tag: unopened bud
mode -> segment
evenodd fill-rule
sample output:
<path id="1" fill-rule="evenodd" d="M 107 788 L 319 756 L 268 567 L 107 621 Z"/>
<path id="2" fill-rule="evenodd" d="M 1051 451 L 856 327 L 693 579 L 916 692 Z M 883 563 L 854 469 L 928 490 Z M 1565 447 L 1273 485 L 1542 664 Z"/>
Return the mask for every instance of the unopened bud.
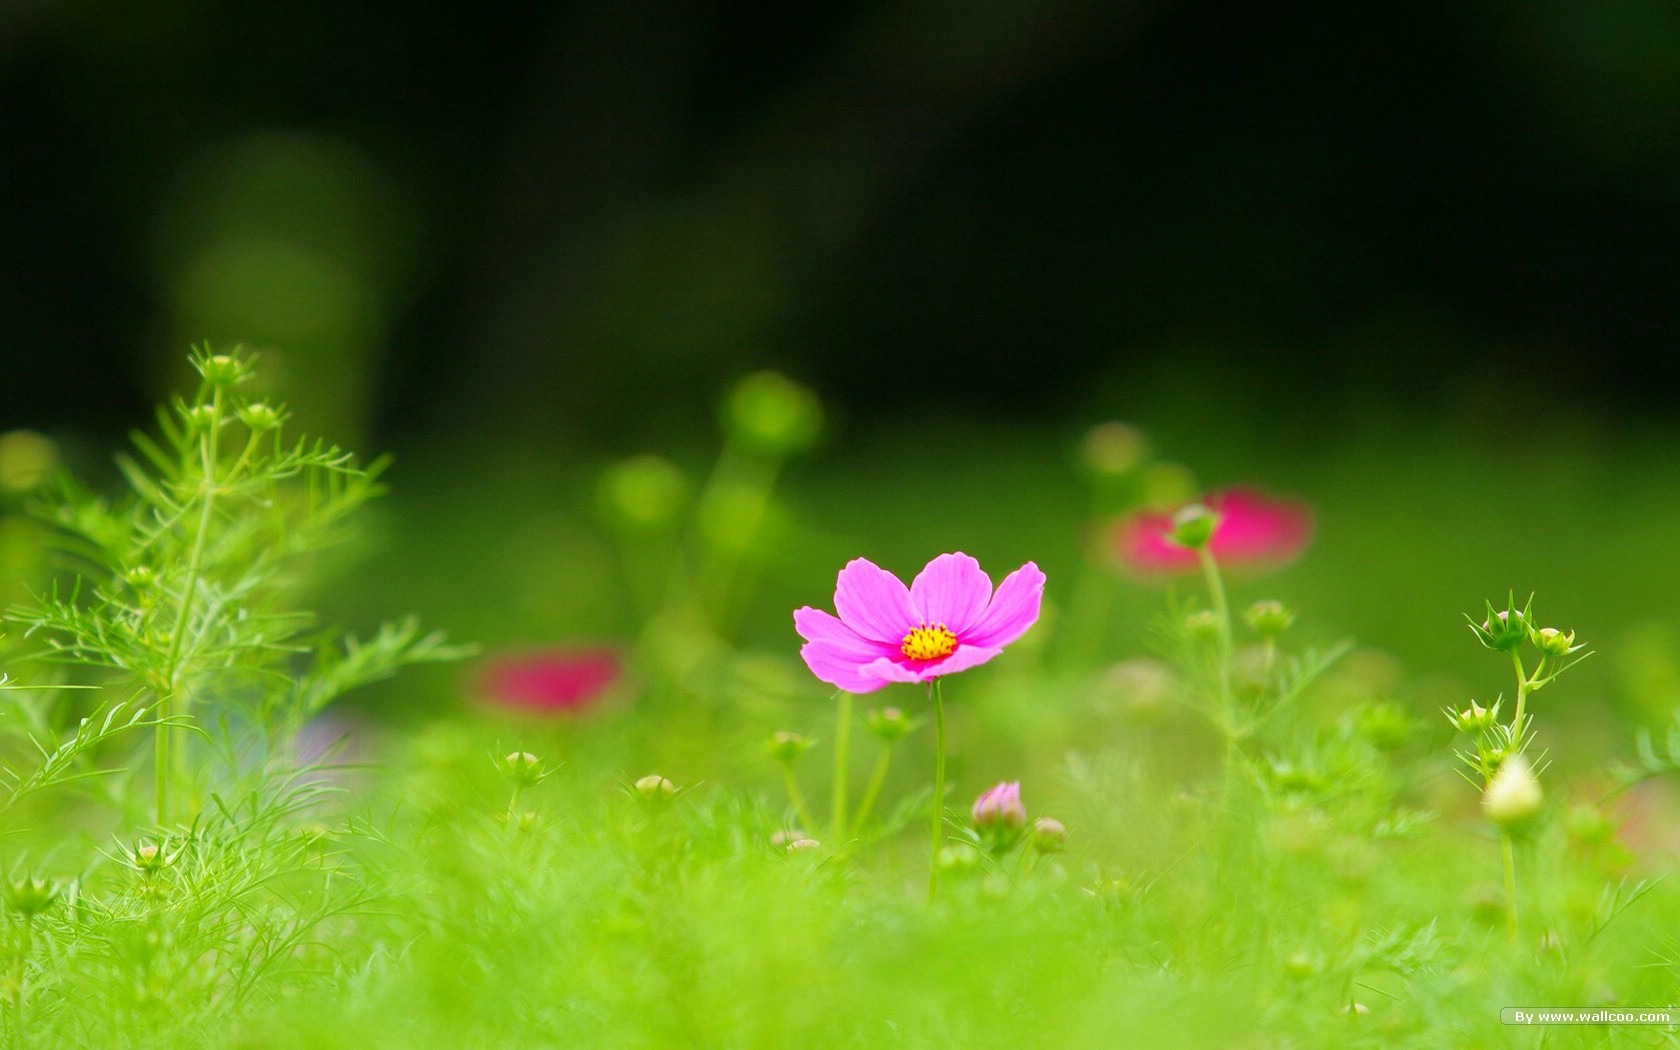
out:
<path id="1" fill-rule="evenodd" d="M 1198 610 L 1187 615 L 1184 622 L 1185 629 L 1190 636 L 1203 640 L 1210 640 L 1217 639 L 1221 633 L 1220 621 L 1215 613 L 1210 610 Z"/>
<path id="2" fill-rule="evenodd" d="M 1204 548 L 1210 540 L 1219 522 L 1219 516 L 1202 503 L 1192 503 L 1182 508 L 1173 515 L 1173 528 L 1167 538 L 1181 546 L 1192 549 Z"/>
<path id="3" fill-rule="evenodd" d="M 1487 786 L 1482 797 L 1484 812 L 1490 821 L 1507 831 L 1515 830 L 1526 824 L 1540 812 L 1544 799 L 1543 790 L 1527 759 L 1520 753 L 1507 756 L 1500 764 L 1499 769 Z"/>
<path id="4" fill-rule="evenodd" d="M 597 487 L 599 509 L 609 524 L 633 534 L 658 534 L 674 528 L 687 500 L 688 484 L 680 469 L 664 458 L 653 455 L 642 455 L 615 463 L 602 473 Z"/>
<path id="5" fill-rule="evenodd" d="M 677 793 L 675 785 L 669 780 L 657 774 L 651 774 L 637 780 L 634 785 L 635 792 L 644 801 L 651 804 L 663 804 L 673 799 Z"/>
<path id="6" fill-rule="evenodd" d="M 136 869 L 147 875 L 154 874 L 170 863 L 173 858 L 167 855 L 160 846 L 154 843 L 146 842 L 135 846 L 131 853 L 131 861 Z"/>
<path id="7" fill-rule="evenodd" d="M 546 777 L 540 758 L 528 752 L 519 751 L 510 753 L 503 758 L 499 765 L 504 776 L 516 787 L 525 787 L 534 785 Z"/>
<path id="8" fill-rule="evenodd" d="M 239 418 L 252 432 L 265 432 L 279 427 L 283 421 L 283 412 L 264 402 L 253 402 L 240 407 L 237 411 Z"/>
<path id="9" fill-rule="evenodd" d="M 900 708 L 889 706 L 872 710 L 865 715 L 866 725 L 870 733 L 885 743 L 892 743 L 903 738 L 916 728 L 917 723 L 906 716 Z"/>
<path id="10" fill-rule="evenodd" d="M 821 845 L 818 840 L 807 838 L 798 838 L 786 844 L 786 851 L 791 854 L 810 853 L 820 850 Z"/>
<path id="11" fill-rule="evenodd" d="M 1566 632 L 1552 627 L 1545 627 L 1532 632 L 1531 639 L 1534 645 L 1544 653 L 1555 656 L 1567 655 L 1574 648 L 1575 635 L 1573 631 Z"/>
<path id="12" fill-rule="evenodd" d="M 1099 424 L 1088 431 L 1081 445 L 1081 457 L 1085 466 L 1092 474 L 1100 476 L 1115 476 L 1129 474 L 1143 464 L 1149 455 L 1149 441 L 1141 430 L 1127 423 L 1111 421 Z"/>
<path id="13" fill-rule="evenodd" d="M 774 371 L 761 371 L 748 376 L 739 382 L 730 393 L 725 410 L 725 424 L 730 435 L 762 452 L 779 456 L 803 450 L 815 441 L 821 430 L 823 414 L 820 402 L 809 388 Z"/>
<path id="14" fill-rule="evenodd" d="M 201 404 L 192 406 L 184 406 L 181 411 L 183 419 L 191 430 L 198 431 L 209 431 L 219 424 L 219 416 L 215 407 L 207 404 Z"/>
<path id="15" fill-rule="evenodd" d="M 59 890 L 55 882 L 49 879 L 25 876 L 7 880 L 0 892 L 9 907 L 27 919 L 44 912 L 58 896 Z"/>
<path id="16" fill-rule="evenodd" d="M 979 796 L 972 806 L 971 815 L 976 827 L 982 829 L 1000 828 L 1010 830 L 1021 830 L 1025 825 L 1028 817 L 1020 799 L 1020 782 L 1001 782 Z"/>
<path id="17" fill-rule="evenodd" d="M 1484 646 L 1495 651 L 1510 652 L 1520 647 L 1529 637 L 1526 610 L 1517 610 L 1512 601 L 1505 610 L 1495 610 L 1489 602 L 1487 606 L 1487 617 L 1479 626 L 1472 621 L 1470 625 L 1473 632 Z"/>
<path id="18" fill-rule="evenodd" d="M 1490 729 L 1498 719 L 1498 703 L 1491 709 L 1484 707 L 1472 700 L 1468 707 L 1458 712 L 1448 711 L 1447 716 L 1449 721 L 1457 731 L 1472 735 Z"/>
<path id="19" fill-rule="evenodd" d="M 1278 600 L 1261 600 L 1251 605 L 1244 614 L 1245 620 L 1255 633 L 1265 638 L 1276 638 L 1294 622 L 1295 614 Z"/>
<path id="20" fill-rule="evenodd" d="M 790 764 L 796 761 L 814 746 L 814 741 L 797 732 L 781 730 L 774 733 L 765 744 L 766 753 L 775 761 Z"/>
<path id="21" fill-rule="evenodd" d="M 1034 849 L 1041 853 L 1059 852 L 1065 845 L 1068 835 L 1066 828 L 1060 821 L 1053 818 L 1039 818 L 1033 822 L 1030 838 L 1030 842 Z"/>
<path id="22" fill-rule="evenodd" d="M 215 354 L 203 358 L 196 363 L 204 379 L 213 385 L 226 388 L 242 382 L 249 374 L 249 365 L 237 355 L 223 354 Z"/>

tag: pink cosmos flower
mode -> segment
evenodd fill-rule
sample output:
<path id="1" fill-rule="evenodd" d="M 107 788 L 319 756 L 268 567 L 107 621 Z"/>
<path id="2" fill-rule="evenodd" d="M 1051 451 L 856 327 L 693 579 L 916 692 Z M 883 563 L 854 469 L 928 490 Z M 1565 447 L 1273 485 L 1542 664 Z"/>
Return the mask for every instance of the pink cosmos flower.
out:
<path id="1" fill-rule="evenodd" d="M 1252 488 L 1237 487 L 1208 495 L 1202 502 L 1219 517 L 1206 547 L 1222 567 L 1266 569 L 1280 568 L 1299 555 L 1311 540 L 1315 522 L 1310 507 L 1299 501 L 1274 498 Z M 1115 531 L 1115 548 L 1124 567 L 1139 575 L 1153 576 L 1198 570 L 1197 552 L 1169 540 L 1175 524 L 1171 513 L 1138 513 L 1123 520 Z"/>
<path id="2" fill-rule="evenodd" d="M 793 612 L 796 630 L 806 641 L 800 653 L 816 678 L 857 695 L 875 691 L 892 682 L 920 683 L 986 663 L 1025 632 L 1038 619 L 1045 576 L 1031 561 L 1009 574 L 995 590 L 975 559 L 963 553 L 948 553 L 932 559 L 908 588 L 895 576 L 863 558 L 854 559 L 839 572 L 834 602 L 838 617 L 808 606 Z"/>
<path id="3" fill-rule="evenodd" d="M 622 675 L 622 667 L 618 653 L 612 647 L 601 646 L 579 649 L 554 649 L 521 654 L 502 654 L 486 661 L 479 677 L 479 692 L 487 699 L 502 706 L 540 714 L 580 712 L 597 702 Z"/>

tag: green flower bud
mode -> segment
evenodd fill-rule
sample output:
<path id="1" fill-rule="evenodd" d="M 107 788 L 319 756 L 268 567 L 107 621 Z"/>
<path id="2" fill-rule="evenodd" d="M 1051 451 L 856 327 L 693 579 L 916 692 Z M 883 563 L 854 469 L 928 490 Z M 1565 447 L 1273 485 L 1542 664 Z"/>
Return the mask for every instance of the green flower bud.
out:
<path id="1" fill-rule="evenodd" d="M 527 787 L 537 784 L 547 776 L 538 757 L 528 752 L 519 751 L 507 754 L 497 765 L 504 776 L 515 787 Z"/>
<path id="2" fill-rule="evenodd" d="M 9 908 L 28 919 L 45 911 L 59 895 L 59 889 L 56 883 L 48 879 L 24 876 L 8 879 L 0 890 Z"/>
<path id="3" fill-rule="evenodd" d="M 194 363 L 204 379 L 213 385 L 224 388 L 230 388 L 244 381 L 250 374 L 249 363 L 236 354 L 217 354 L 196 358 Z"/>
<path id="4" fill-rule="evenodd" d="M 129 859 L 133 866 L 142 873 L 149 876 L 155 874 L 173 862 L 174 856 L 165 852 L 158 844 L 150 842 L 139 842 L 130 851 Z"/>
<path id="5" fill-rule="evenodd" d="M 681 471 L 667 459 L 649 454 L 623 460 L 607 468 L 601 476 L 597 488 L 598 505 L 604 519 L 610 526 L 631 534 L 658 534 L 668 532 L 675 528 L 688 498 L 688 483 Z"/>
<path id="6" fill-rule="evenodd" d="M 1491 603 L 1487 603 L 1487 616 L 1479 626 L 1471 620 L 1470 628 L 1484 646 L 1494 651 L 1512 652 L 1529 639 L 1528 608 L 1517 610 L 1512 599 L 1505 610 L 1495 610 Z"/>
<path id="7" fill-rule="evenodd" d="M 0 490 L 12 492 L 24 492 L 34 488 L 48 479 L 57 466 L 59 459 L 56 445 L 48 438 L 32 430 L 15 430 L 0 436 Z"/>
<path id="8" fill-rule="evenodd" d="M 1220 635 L 1220 622 L 1216 614 L 1210 610 L 1198 610 L 1187 615 L 1184 622 L 1185 631 L 1192 637 L 1206 641 L 1217 639 Z"/>
<path id="9" fill-rule="evenodd" d="M 190 406 L 183 406 L 181 410 L 182 418 L 190 430 L 197 431 L 207 431 L 219 425 L 220 417 L 215 407 L 207 404 Z"/>
<path id="10" fill-rule="evenodd" d="M 1202 503 L 1192 503 L 1180 509 L 1173 515 L 1173 531 L 1167 536 L 1171 541 L 1186 548 L 1199 549 L 1206 546 L 1218 525 L 1219 516 Z"/>
<path id="11" fill-rule="evenodd" d="M 243 423 L 254 432 L 264 432 L 278 428 L 282 425 L 284 418 L 282 411 L 264 402 L 252 402 L 238 408 L 237 414 Z"/>
<path id="12" fill-rule="evenodd" d="M 1280 602 L 1276 600 L 1260 600 L 1251 605 L 1244 614 L 1244 619 L 1255 633 L 1265 638 L 1276 638 L 1294 622 L 1295 614 Z"/>
<path id="13" fill-rule="evenodd" d="M 1507 756 L 1500 764 L 1498 770 L 1485 789 L 1482 799 L 1484 812 L 1490 821 L 1508 832 L 1524 828 L 1540 811 L 1544 801 L 1544 794 L 1539 781 L 1526 758 L 1520 753 Z"/>
<path id="14" fill-rule="evenodd" d="M 668 803 L 676 797 L 678 790 L 671 781 L 657 774 L 650 774 L 637 780 L 634 785 L 635 794 L 645 803 L 656 806 Z"/>
<path id="15" fill-rule="evenodd" d="M 884 743 L 893 743 L 905 737 L 918 726 L 920 722 L 910 719 L 899 707 L 889 706 L 869 711 L 865 717 L 866 726 L 869 732 Z"/>
<path id="16" fill-rule="evenodd" d="M 1531 632 L 1531 642 L 1543 653 L 1554 656 L 1566 655 L 1574 650 L 1575 635 L 1573 631 L 1566 632 L 1556 628 L 1546 627 Z"/>
<path id="17" fill-rule="evenodd" d="M 1126 475 L 1139 468 L 1147 459 L 1150 452 L 1148 439 L 1140 429 L 1127 423 L 1111 421 L 1099 424 L 1088 431 L 1081 445 L 1081 458 L 1085 467 L 1091 474 L 1101 477 L 1113 477 Z"/>
<path id="18" fill-rule="evenodd" d="M 1066 828 L 1058 819 L 1045 817 L 1034 820 L 1030 834 L 1030 841 L 1033 848 L 1041 853 L 1058 852 L 1064 848 L 1068 835 Z"/>
<path id="19" fill-rule="evenodd" d="M 1448 719 L 1455 729 L 1464 733 L 1473 735 L 1491 728 L 1497 720 L 1499 705 L 1497 701 L 1491 709 L 1482 706 L 1472 700 L 1469 706 L 1461 711 L 1453 711 L 1449 709 L 1446 713 Z"/>
<path id="20" fill-rule="evenodd" d="M 781 730 L 774 733 L 765 744 L 765 751 L 773 760 L 788 764 L 795 762 L 814 746 L 815 742 L 797 732 Z"/>
<path id="21" fill-rule="evenodd" d="M 748 376 L 739 382 L 730 393 L 725 408 L 725 427 L 731 436 L 764 453 L 780 456 L 804 450 L 814 443 L 821 430 L 823 414 L 820 402 L 809 388 L 773 371 L 761 371 Z"/>
<path id="22" fill-rule="evenodd" d="M 142 565 L 132 568 L 123 574 L 123 578 L 128 585 L 137 592 L 147 590 L 156 583 L 156 572 L 149 566 Z"/>

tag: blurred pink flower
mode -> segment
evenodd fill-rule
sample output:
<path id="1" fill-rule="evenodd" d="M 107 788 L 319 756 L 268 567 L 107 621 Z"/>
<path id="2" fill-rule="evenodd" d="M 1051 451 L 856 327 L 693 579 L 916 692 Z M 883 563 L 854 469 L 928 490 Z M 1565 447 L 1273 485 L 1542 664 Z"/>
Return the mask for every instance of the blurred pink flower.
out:
<path id="1" fill-rule="evenodd" d="M 1311 507 L 1300 501 L 1271 497 L 1253 488 L 1236 487 L 1208 495 L 1202 502 L 1219 517 L 1207 548 L 1223 568 L 1276 569 L 1295 559 L 1310 542 L 1315 525 Z M 1114 548 L 1124 566 L 1137 575 L 1150 576 L 1196 571 L 1198 567 L 1197 553 L 1168 539 L 1175 526 L 1173 513 L 1143 512 L 1122 519 L 1114 534 Z"/>
<path id="2" fill-rule="evenodd" d="M 576 649 L 556 649 L 522 653 L 504 653 L 487 659 L 481 668 L 478 685 L 480 695 L 497 705 L 539 714 L 580 712 L 594 705 L 622 675 L 622 664 L 616 649 L 605 646 Z"/>
<path id="3" fill-rule="evenodd" d="M 1025 826 L 1027 815 L 1020 797 L 1020 782 L 1001 782 L 979 796 L 972 806 L 971 815 L 976 827 L 984 828 L 999 826 L 1012 830 L 1019 830 Z"/>
<path id="4" fill-rule="evenodd" d="M 934 557 L 907 588 L 897 577 L 862 558 L 852 560 L 839 572 L 834 602 L 838 616 L 807 606 L 793 612 L 796 630 L 806 641 L 800 654 L 817 678 L 851 693 L 871 693 L 892 682 L 922 682 L 984 664 L 1019 637 L 1038 619 L 1045 576 L 1031 561 L 1007 576 L 993 593 L 991 581 L 974 558 L 959 552 Z"/>

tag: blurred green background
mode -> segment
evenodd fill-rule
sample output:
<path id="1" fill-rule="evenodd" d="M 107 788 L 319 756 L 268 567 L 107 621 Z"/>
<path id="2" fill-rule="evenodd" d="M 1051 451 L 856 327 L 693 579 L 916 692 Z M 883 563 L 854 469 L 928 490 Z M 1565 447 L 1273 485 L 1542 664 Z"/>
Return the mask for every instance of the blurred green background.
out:
<path id="1" fill-rule="evenodd" d="M 79 472 L 108 471 L 110 449 L 185 377 L 185 347 L 198 341 L 252 346 L 304 430 L 397 462 L 367 558 L 330 591 L 327 614 L 360 625 L 403 611 L 492 646 L 628 637 L 635 625 L 612 547 L 590 513 L 601 467 L 640 451 L 671 456 L 698 483 L 718 449 L 716 411 L 727 384 L 758 367 L 798 377 L 824 398 L 824 441 L 784 471 L 785 521 L 740 634 L 751 645 L 792 657 L 791 607 L 828 602 L 838 565 L 862 553 L 906 576 L 939 550 L 966 549 L 999 571 L 1036 558 L 1063 604 L 1097 510 L 1078 470 L 1079 439 L 1097 421 L 1128 419 L 1207 486 L 1251 481 L 1315 504 L 1320 538 L 1303 563 L 1237 594 L 1293 599 L 1312 637 L 1352 637 L 1397 657 L 1424 712 L 1504 687 L 1459 618 L 1512 588 L 1603 651 L 1568 686 L 1578 710 L 1655 724 L 1680 695 L 1680 451 L 1673 407 L 1680 349 L 1680 8 L 1665 0 L 1432 2 L 1380 6 L 1059 0 L 765 6 L 690 2 L 357 5 L 15 0 L 0 6 L 0 428 L 45 432 Z M 1157 593 L 1119 584 L 1111 656 L 1140 652 Z"/>

